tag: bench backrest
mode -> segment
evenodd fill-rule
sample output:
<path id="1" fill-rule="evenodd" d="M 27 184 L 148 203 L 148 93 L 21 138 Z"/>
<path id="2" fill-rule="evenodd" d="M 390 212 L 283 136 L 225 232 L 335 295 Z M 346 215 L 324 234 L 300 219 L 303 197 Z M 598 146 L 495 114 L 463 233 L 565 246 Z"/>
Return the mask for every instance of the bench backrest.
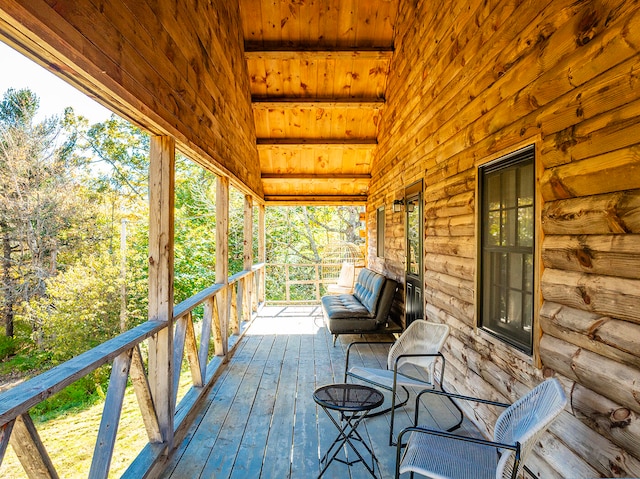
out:
<path id="1" fill-rule="evenodd" d="M 398 285 L 396 281 L 366 268 L 363 268 L 360 272 L 354 288 L 354 295 L 369 311 L 375 318 L 376 323 L 381 324 L 387 321 L 387 320 Z"/>
<path id="2" fill-rule="evenodd" d="M 354 288 L 354 295 L 370 313 L 372 316 L 376 314 L 377 310 L 378 300 L 382 292 L 386 278 L 382 275 L 366 268 L 363 268 L 360 272 Z"/>

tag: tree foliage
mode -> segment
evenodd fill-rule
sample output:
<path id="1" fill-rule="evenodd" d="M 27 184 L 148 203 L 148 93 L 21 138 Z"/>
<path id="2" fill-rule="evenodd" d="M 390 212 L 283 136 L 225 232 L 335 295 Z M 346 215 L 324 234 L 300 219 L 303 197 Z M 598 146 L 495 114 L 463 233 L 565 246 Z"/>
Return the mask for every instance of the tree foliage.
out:
<path id="1" fill-rule="evenodd" d="M 56 274 L 61 243 L 76 208 L 72 200 L 74 166 L 61 136 L 62 128 L 61 120 L 55 117 L 36 122 L 35 118 L 39 102 L 37 96 L 30 91 L 9 89 L 0 103 L 0 234 L 3 246 L 2 281 L 2 293 L 3 299 L 2 318 L 7 336 L 13 336 L 13 322 L 16 313 L 27 312 L 21 309 L 31 298 L 44 296 L 46 280 Z M 37 329 L 38 322 L 33 320 L 33 326 Z"/>
<path id="2" fill-rule="evenodd" d="M 35 121 L 39 99 L 29 90 L 8 90 L 0 106 L 0 234 L 3 241 L 2 312 L 6 325 L 9 312 L 22 332 L 26 323 L 32 333 L 25 347 L 32 357 L 38 354 L 55 364 L 96 346 L 117 334 L 124 327 L 129 328 L 146 320 L 148 304 L 148 192 L 149 136 L 135 126 L 114 116 L 103 122 L 92 125 L 68 108 L 62 117 Z M 176 164 L 174 301 L 179 302 L 221 280 L 216 277 L 216 176 L 178 154 Z M 267 263 L 319 263 L 327 245 L 338 240 L 359 243 L 359 209 L 350 207 L 299 207 L 266 208 Z M 244 194 L 232 187 L 229 204 L 229 275 L 235 274 L 244 268 Z M 15 349 L 16 339 L 0 344 L 0 349 Z M 257 228 L 255 224 L 254 251 L 257 247 Z M 285 279 L 276 274 L 275 282 Z"/>

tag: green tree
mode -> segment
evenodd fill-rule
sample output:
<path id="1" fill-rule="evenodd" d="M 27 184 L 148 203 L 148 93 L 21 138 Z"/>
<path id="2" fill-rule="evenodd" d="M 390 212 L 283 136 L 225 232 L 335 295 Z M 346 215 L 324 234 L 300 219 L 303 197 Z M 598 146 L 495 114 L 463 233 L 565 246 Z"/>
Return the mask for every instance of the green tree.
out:
<path id="1" fill-rule="evenodd" d="M 56 274 L 60 248 L 59 235 L 67 226 L 69 218 L 75 209 L 72 199 L 71 175 L 73 168 L 68 146 L 61 135 L 63 127 L 59 118 L 51 117 L 37 123 L 35 119 L 39 104 L 39 98 L 28 89 L 19 90 L 8 89 L 0 103 L 0 235 L 2 239 L 2 320 L 5 326 L 5 335 L 11 337 L 14 333 L 14 319 L 17 311 L 32 298 L 44 296 L 46 280 Z"/>
<path id="2" fill-rule="evenodd" d="M 47 297 L 36 300 L 32 306 L 34 310 L 40 310 L 40 317 L 46 317 L 43 327 L 44 336 L 43 345 L 51 354 L 55 363 L 64 361 L 102 343 L 119 333 L 120 293 L 119 286 L 120 270 L 118 265 L 113 263 L 111 256 L 106 250 L 100 254 L 94 254 L 69 267 L 54 278 L 47 279 Z"/>

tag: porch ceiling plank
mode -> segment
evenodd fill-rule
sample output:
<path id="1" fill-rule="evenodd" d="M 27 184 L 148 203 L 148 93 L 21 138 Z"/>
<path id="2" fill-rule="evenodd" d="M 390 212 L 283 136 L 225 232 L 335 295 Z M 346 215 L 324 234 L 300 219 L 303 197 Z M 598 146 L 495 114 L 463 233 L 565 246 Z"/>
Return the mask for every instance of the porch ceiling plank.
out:
<path id="1" fill-rule="evenodd" d="M 328 148 L 332 147 L 341 148 L 356 148 L 373 149 L 377 144 L 376 138 L 366 138 L 360 139 L 354 138 L 328 139 L 288 138 L 258 138 L 257 141 L 258 148 L 306 148 L 304 147 L 315 148 L 319 147 Z"/>
<path id="2" fill-rule="evenodd" d="M 370 175 L 380 120 L 384 109 L 388 74 L 393 53 L 394 32 L 399 2 L 395 0 L 376 1 L 364 0 L 328 0 L 274 5 L 270 0 L 240 0 L 245 46 L 245 56 L 250 74 L 253 109 L 264 195 L 299 196 L 316 203 L 316 196 L 325 196 L 327 192 L 313 186 L 314 177 L 305 175 Z M 354 193 L 367 195 L 368 187 L 339 184 L 340 191 L 330 192 L 348 197 Z M 264 174 L 293 174 L 300 185 L 276 184 L 273 178 Z"/>
<path id="3" fill-rule="evenodd" d="M 296 110 L 315 109 L 321 110 L 328 109 L 372 109 L 377 110 L 383 108 L 385 103 L 384 99 L 354 98 L 348 98 L 332 97 L 334 98 L 315 99 L 293 98 L 281 98 L 273 99 L 253 98 L 253 109 L 260 109 L 277 110 L 292 109 Z M 348 87 L 342 86 L 342 88 L 347 88 Z"/>
<path id="4" fill-rule="evenodd" d="M 302 144 L 298 147 L 291 145 L 265 146 L 259 147 L 259 154 L 261 161 L 261 172 L 263 179 L 269 175 L 287 174 L 306 175 L 370 175 L 371 167 L 375 145 L 330 144 L 326 145 L 306 145 Z"/>
<path id="5" fill-rule="evenodd" d="M 318 194 L 310 196 L 300 195 L 285 195 L 280 194 L 276 195 L 265 195 L 265 202 L 271 206 L 288 206 L 300 204 L 327 205 L 365 205 L 367 200 L 366 195 L 347 195 L 343 194 L 337 195 L 318 195 Z"/>
<path id="6" fill-rule="evenodd" d="M 264 186 L 266 195 L 270 193 L 275 189 L 279 192 L 292 195 L 301 195 L 308 194 L 314 196 L 320 194 L 330 194 L 339 195 L 344 193 L 359 194 L 366 195 L 369 184 L 369 178 L 362 178 L 346 177 L 340 178 L 334 177 L 310 178 L 306 178 L 304 182 L 300 181 L 292 181 L 285 177 L 283 178 L 270 178 L 263 179 Z"/>
<path id="7" fill-rule="evenodd" d="M 359 48 L 327 49 L 320 49 L 306 48 L 302 46 L 297 47 L 270 49 L 245 49 L 245 57 L 248 61 L 270 59 L 292 61 L 315 61 L 328 59 L 341 60 L 345 59 L 356 60 L 379 60 L 390 61 L 393 53 L 393 47 Z"/>
<path id="8" fill-rule="evenodd" d="M 285 180 L 289 181 L 294 180 L 336 180 L 367 180 L 371 178 L 371 174 L 351 174 L 347 173 L 343 174 L 302 174 L 295 173 L 291 174 L 263 174 L 262 178 L 267 181 L 272 180 Z"/>
<path id="9" fill-rule="evenodd" d="M 310 124 L 303 124 L 301 113 L 306 109 L 298 108 L 277 108 L 274 103 L 273 108 L 254 108 L 254 117 L 256 121 L 256 136 L 263 138 L 306 138 L 310 139 L 341 138 L 367 138 L 376 137 L 380 110 L 355 107 L 340 108 L 338 113 L 329 106 L 322 107 L 318 105 L 306 108 Z"/>

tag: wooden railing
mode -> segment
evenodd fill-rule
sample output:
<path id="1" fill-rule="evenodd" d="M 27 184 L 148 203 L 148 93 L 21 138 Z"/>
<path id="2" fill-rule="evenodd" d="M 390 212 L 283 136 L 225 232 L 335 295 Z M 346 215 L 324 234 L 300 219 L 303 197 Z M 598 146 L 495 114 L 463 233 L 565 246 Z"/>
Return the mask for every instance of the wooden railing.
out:
<path id="1" fill-rule="evenodd" d="M 16 386 L 0 395 L 0 465 L 10 442 L 29 478 L 59 478 L 29 414 L 30 409 L 105 364 L 112 362 L 112 370 L 89 474 L 89 479 L 108 478 L 126 386 L 129 378 L 136 394 L 149 440 L 148 444 L 133 462 L 122 477 L 139 479 L 148 476 L 160 458 L 174 446 L 162 442 L 162 436 L 140 346 L 143 342 L 168 326 L 166 322 L 148 321 L 30 380 Z M 174 437 L 177 442 L 184 435 L 198 401 L 208 390 L 215 378 L 218 368 L 232 351 L 241 334 L 241 325 L 251 320 L 252 314 L 264 300 L 265 264 L 260 264 L 229 278 L 228 284 L 216 284 L 175 306 L 173 316 L 173 405 L 176 400 L 182 360 L 186 354 L 192 377 L 192 386 L 174 410 Z M 200 304 L 205 308 L 199 343 L 196 338 L 192 313 Z M 215 356 L 209 361 L 209 345 L 213 338 Z"/>
<path id="2" fill-rule="evenodd" d="M 342 264 L 338 263 L 267 263 L 266 266 L 267 277 L 273 280 L 277 277 L 283 280 L 278 285 L 277 290 L 267 294 L 266 300 L 271 304 L 300 304 L 319 303 L 323 292 L 322 285 L 335 283 L 338 277 Z M 301 294 L 302 298 L 292 298 L 292 290 L 297 286 L 311 286 Z M 284 299 L 278 299 L 276 298 L 284 293 Z M 274 271 L 283 273 L 282 275 L 278 274 L 274 274 Z"/>

